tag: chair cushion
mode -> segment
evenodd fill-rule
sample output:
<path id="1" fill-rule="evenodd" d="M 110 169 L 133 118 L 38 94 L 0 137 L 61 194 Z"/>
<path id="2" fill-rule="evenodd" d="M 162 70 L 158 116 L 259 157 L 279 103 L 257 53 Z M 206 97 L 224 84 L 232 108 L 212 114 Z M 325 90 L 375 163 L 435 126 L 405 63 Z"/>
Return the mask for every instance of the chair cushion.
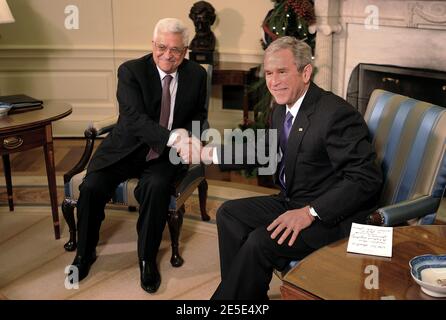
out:
<path id="1" fill-rule="evenodd" d="M 80 173 L 77 174 L 71 178 L 71 180 L 64 184 L 64 191 L 65 197 L 70 199 L 73 200 L 77 200 L 79 197 L 79 187 L 83 180 L 85 176 L 86 172 L 86 170 L 85 170 Z"/>
<path id="2" fill-rule="evenodd" d="M 130 179 L 119 184 L 112 199 L 111 199 L 110 203 L 115 204 L 120 204 L 128 206 L 138 207 L 139 205 L 134 195 L 134 191 L 138 183 L 138 179 Z M 177 206 L 176 202 L 177 196 L 182 194 L 187 188 L 191 184 L 200 179 L 204 178 L 204 169 L 203 165 L 198 164 L 196 165 L 191 165 L 183 178 L 180 181 L 177 187 L 174 195 L 172 195 L 169 210 L 176 210 Z M 71 180 L 64 185 L 65 197 L 72 200 L 77 200 L 79 197 L 79 187 L 83 180 L 86 174 L 86 169 L 80 173 L 73 176 Z"/>

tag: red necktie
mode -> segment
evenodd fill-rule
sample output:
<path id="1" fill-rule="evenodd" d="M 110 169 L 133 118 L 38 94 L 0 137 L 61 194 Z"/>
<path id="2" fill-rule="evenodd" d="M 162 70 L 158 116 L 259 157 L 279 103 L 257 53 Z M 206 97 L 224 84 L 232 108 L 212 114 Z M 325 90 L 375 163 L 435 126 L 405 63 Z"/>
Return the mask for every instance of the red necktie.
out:
<path id="1" fill-rule="evenodd" d="M 161 111 L 159 123 L 162 127 L 168 128 L 169 119 L 170 115 L 171 97 L 170 92 L 170 84 L 173 77 L 170 75 L 166 75 L 163 80 L 162 98 L 161 103 Z M 146 157 L 146 161 L 152 160 L 158 158 L 159 154 L 152 148 Z"/>

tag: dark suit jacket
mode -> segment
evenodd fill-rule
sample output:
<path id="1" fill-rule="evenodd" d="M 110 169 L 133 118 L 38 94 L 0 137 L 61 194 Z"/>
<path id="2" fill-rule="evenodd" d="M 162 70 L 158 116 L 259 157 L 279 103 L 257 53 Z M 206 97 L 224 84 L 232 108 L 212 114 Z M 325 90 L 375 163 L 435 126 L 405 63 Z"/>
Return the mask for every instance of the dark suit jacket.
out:
<path id="1" fill-rule="evenodd" d="M 119 105 L 119 118 L 117 124 L 113 130 L 104 140 L 89 163 L 88 172 L 95 171 L 109 166 L 117 162 L 144 144 L 156 150 L 160 155 L 164 152 L 168 152 L 170 148 L 165 148 L 171 131 L 159 125 L 161 106 L 162 89 L 160 77 L 151 53 L 143 57 L 123 63 L 118 70 L 118 82 L 117 97 Z M 190 131 L 194 120 L 204 122 L 207 117 L 206 100 L 207 86 L 207 73 L 198 63 L 185 59 L 178 68 L 178 85 L 175 104 L 172 129 L 184 128 Z"/>
<path id="2" fill-rule="evenodd" d="M 313 248 L 317 248 L 349 235 L 352 222 L 364 223 L 367 215 L 375 209 L 382 182 L 382 173 L 376 162 L 376 154 L 371 144 L 367 126 L 361 115 L 343 99 L 329 92 L 323 90 L 313 83 L 311 83 L 295 120 L 289 136 L 285 161 L 286 191 L 280 194 L 292 209 L 310 205 L 315 209 L 320 218 L 315 220 L 311 226 L 301 232 L 304 241 Z M 274 109 L 271 121 L 271 129 L 277 129 L 277 138 L 280 136 L 286 113 L 286 106 L 282 105 Z M 222 169 L 229 168 L 225 164 L 221 164 Z M 278 181 L 278 170 L 276 170 L 276 181 Z M 270 151 L 278 153 L 278 148 Z"/>

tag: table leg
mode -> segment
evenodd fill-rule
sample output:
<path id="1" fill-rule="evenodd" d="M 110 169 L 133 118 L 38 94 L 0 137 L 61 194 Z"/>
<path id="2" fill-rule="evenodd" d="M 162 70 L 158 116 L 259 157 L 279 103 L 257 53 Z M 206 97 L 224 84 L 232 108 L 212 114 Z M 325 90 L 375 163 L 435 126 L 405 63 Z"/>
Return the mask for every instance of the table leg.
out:
<path id="1" fill-rule="evenodd" d="M 4 154 L 2 156 L 4 171 L 6 183 L 8 199 L 9 209 L 10 211 L 14 211 L 13 196 L 12 186 L 11 171 L 10 163 L 9 154 Z"/>
<path id="2" fill-rule="evenodd" d="M 54 154 L 51 124 L 48 124 L 45 129 L 46 133 L 46 142 L 44 145 L 44 149 L 46 166 L 50 197 L 51 202 L 53 222 L 54 228 L 55 238 L 58 239 L 60 238 L 60 228 L 58 210 L 57 191 L 56 180 L 55 167 Z"/>

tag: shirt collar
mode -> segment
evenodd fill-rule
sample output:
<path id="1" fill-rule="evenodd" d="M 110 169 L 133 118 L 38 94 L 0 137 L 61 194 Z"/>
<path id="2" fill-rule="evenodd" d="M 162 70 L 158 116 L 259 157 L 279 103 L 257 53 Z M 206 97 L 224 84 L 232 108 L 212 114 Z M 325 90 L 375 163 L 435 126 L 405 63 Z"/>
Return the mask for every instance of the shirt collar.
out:
<path id="1" fill-rule="evenodd" d="M 166 73 L 157 66 L 156 66 L 158 70 L 160 76 L 161 82 L 167 74 L 168 73 Z M 178 73 L 177 69 L 175 72 L 168 74 L 171 75 L 173 79 L 176 79 Z"/>
<path id="2" fill-rule="evenodd" d="M 291 112 L 293 119 L 296 119 L 296 117 L 303 101 L 308 90 L 306 91 L 305 91 L 303 95 L 290 107 L 287 104 L 287 112 Z"/>

